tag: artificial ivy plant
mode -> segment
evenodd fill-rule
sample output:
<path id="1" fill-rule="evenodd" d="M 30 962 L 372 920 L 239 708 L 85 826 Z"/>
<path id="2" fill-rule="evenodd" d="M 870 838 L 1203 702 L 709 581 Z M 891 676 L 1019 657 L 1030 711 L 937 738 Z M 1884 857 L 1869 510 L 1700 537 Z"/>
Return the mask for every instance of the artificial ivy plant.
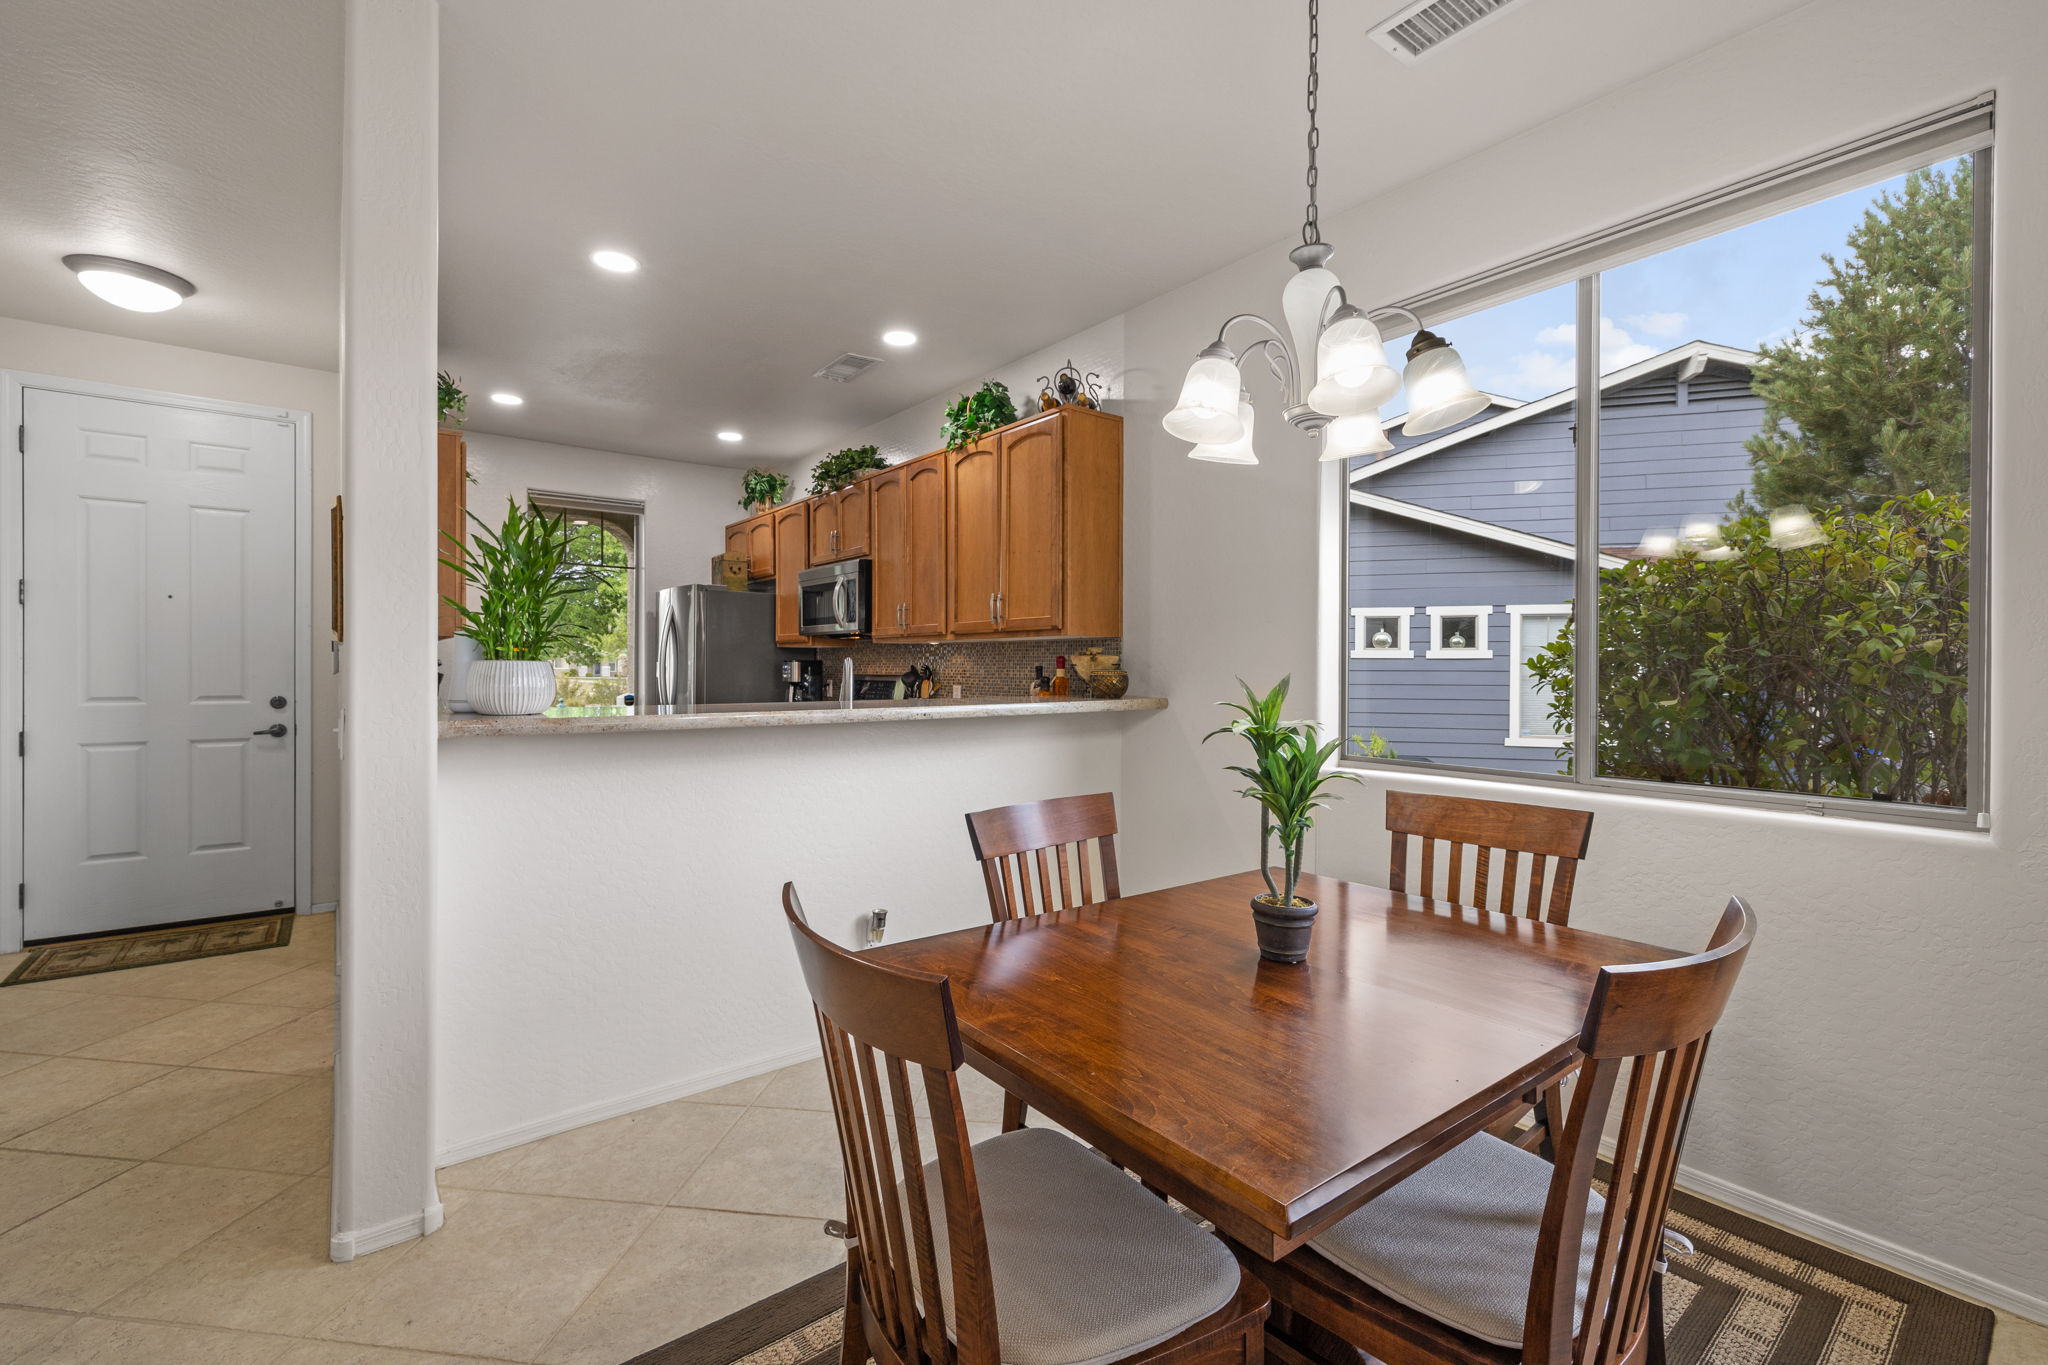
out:
<path id="1" fill-rule="evenodd" d="M 876 444 L 843 449 L 821 460 L 813 471 L 809 492 L 814 496 L 833 492 L 845 487 L 864 473 L 888 468 L 887 463 L 882 457 Z"/>
<path id="2" fill-rule="evenodd" d="M 443 425 L 460 426 L 466 418 L 467 394 L 447 371 L 439 371 L 437 375 L 438 396 L 437 402 L 439 420 Z"/>
<path id="3" fill-rule="evenodd" d="M 740 506 L 745 509 L 774 507 L 785 499 L 793 483 L 788 475 L 754 467 L 748 469 L 743 477 Z"/>
<path id="4" fill-rule="evenodd" d="M 1006 384 L 991 378 L 972 394 L 963 395 L 947 408 L 941 434 L 942 444 L 948 449 L 959 449 L 987 432 L 1016 421 L 1019 416 Z"/>

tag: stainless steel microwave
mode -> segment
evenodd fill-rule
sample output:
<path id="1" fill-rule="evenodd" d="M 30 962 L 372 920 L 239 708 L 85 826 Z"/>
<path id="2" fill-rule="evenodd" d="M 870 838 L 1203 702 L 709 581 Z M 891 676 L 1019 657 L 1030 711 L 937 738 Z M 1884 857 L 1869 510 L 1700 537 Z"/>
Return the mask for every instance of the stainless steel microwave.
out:
<path id="1" fill-rule="evenodd" d="M 799 631 L 807 637 L 854 637 L 868 634 L 871 596 L 871 560 L 863 558 L 818 566 L 799 572 Z"/>

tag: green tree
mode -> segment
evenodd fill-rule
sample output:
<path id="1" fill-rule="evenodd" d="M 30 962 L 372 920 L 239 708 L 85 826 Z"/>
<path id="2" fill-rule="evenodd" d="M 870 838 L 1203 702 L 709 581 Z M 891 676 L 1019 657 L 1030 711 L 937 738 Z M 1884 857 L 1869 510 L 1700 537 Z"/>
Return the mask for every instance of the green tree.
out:
<path id="1" fill-rule="evenodd" d="M 1848 238 L 1844 257 L 1823 256 L 1827 272 L 1808 297 L 1808 312 L 1792 339 L 1763 347 L 1751 382 L 1766 404 L 1764 429 L 1746 443 L 1754 470 L 1752 490 L 1736 499 L 1735 511 L 1747 511 L 1793 504 L 1870 511 L 1881 503 L 1926 489 L 1942 494 L 1964 493 L 1969 485 L 1969 383 L 1972 348 L 1972 162 L 1965 158 L 1952 173 L 1929 169 L 1908 174 L 1900 194 L 1881 193 Z"/>
<path id="2" fill-rule="evenodd" d="M 1669 558 L 1635 560 L 1601 573 L 1597 763 L 1604 776 L 1937 804 L 1960 804 L 1966 793 L 1970 514 L 1965 496 L 1920 492 L 1865 512 L 1837 509 L 1819 515 L 1826 542 L 1801 548 L 1773 547 L 1767 518 L 1745 513 L 1723 529 L 1732 557 L 1710 559 L 1690 552 Z M 1573 733 L 1572 633 L 1569 628 L 1528 662 L 1549 697 L 1558 733 Z"/>
<path id="3" fill-rule="evenodd" d="M 581 566 L 584 577 L 563 619 L 569 639 L 559 658 L 584 669 L 622 658 L 628 649 L 630 605 L 627 546 L 614 530 L 594 518 L 570 527 L 569 561 Z"/>

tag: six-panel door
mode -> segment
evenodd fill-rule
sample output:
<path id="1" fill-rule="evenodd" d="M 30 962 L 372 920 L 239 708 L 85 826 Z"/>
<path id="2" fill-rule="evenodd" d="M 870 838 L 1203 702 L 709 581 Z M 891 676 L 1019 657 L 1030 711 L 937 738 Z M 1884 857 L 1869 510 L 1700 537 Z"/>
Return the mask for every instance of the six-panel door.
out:
<path id="1" fill-rule="evenodd" d="M 24 644 L 25 922 L 29 940 L 291 907 L 295 899 L 296 699 L 296 443 L 289 422 L 171 405 L 31 389 L 26 392 Z"/>

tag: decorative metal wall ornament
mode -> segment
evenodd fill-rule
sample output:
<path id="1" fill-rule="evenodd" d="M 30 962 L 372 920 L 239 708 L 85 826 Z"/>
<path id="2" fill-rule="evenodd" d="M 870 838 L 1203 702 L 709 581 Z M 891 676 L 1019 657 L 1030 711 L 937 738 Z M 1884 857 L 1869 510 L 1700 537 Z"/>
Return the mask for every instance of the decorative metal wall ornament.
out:
<path id="1" fill-rule="evenodd" d="M 1228 319 L 1190 367 L 1178 402 L 1162 421 L 1168 433 L 1195 444 L 1189 457 L 1228 463 L 1257 463 L 1250 449 L 1251 406 L 1238 374 L 1244 362 L 1259 354 L 1282 386 L 1285 419 L 1301 430 L 1322 432 L 1322 460 L 1339 460 L 1393 449 L 1377 410 L 1406 385 L 1411 403 L 1404 434 L 1420 435 L 1450 427 L 1484 409 L 1489 400 L 1472 385 L 1458 352 L 1407 309 L 1389 305 L 1369 313 L 1350 302 L 1328 263 L 1335 251 L 1320 236 L 1318 189 L 1319 0 L 1308 0 L 1307 155 L 1307 203 L 1299 245 L 1288 254 L 1297 271 L 1282 290 L 1284 331 L 1259 314 L 1242 312 Z M 1414 329 L 1404 376 L 1387 359 L 1377 318 L 1404 318 Z M 1229 343 L 1233 327 L 1261 333 L 1239 352 Z"/>
<path id="2" fill-rule="evenodd" d="M 1079 372 L 1070 360 L 1049 376 L 1040 376 L 1037 381 L 1041 391 L 1039 397 L 1041 411 L 1049 411 L 1060 406 L 1079 406 L 1094 410 L 1100 410 L 1102 389 L 1099 372 Z"/>

